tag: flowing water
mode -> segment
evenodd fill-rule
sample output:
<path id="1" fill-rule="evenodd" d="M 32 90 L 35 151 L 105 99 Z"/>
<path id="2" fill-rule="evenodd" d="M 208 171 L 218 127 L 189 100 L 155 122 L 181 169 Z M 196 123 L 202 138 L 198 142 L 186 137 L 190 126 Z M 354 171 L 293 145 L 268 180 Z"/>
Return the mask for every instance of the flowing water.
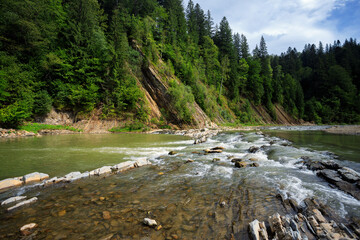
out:
<path id="1" fill-rule="evenodd" d="M 149 157 L 152 165 L 135 169 L 105 178 L 95 177 L 45 188 L 32 187 L 20 188 L 0 194 L 0 200 L 16 195 L 38 196 L 38 202 L 30 206 L 9 213 L 0 208 L 0 239 L 17 239 L 19 235 L 19 228 L 25 224 L 35 222 L 39 225 L 37 239 L 100 239 L 110 234 L 114 234 L 121 239 L 229 239 L 233 236 L 237 239 L 248 239 L 247 229 L 248 223 L 255 219 L 262 220 L 275 213 L 285 214 L 289 213 L 276 196 L 278 192 L 301 203 L 306 197 L 315 197 L 329 205 L 343 217 L 360 216 L 360 202 L 339 190 L 331 188 L 328 184 L 311 171 L 302 168 L 297 164 L 301 156 L 308 156 L 313 159 L 324 160 L 334 159 L 359 171 L 359 163 L 337 152 L 338 157 L 332 152 L 333 146 L 317 139 L 315 144 L 322 143 L 320 148 L 311 148 L 311 140 L 303 142 L 292 139 L 293 144 L 284 138 L 291 138 L 291 131 L 285 136 L 283 131 L 271 131 L 264 134 L 250 132 L 242 133 L 236 132 L 220 134 L 199 145 L 193 145 L 191 140 L 185 137 L 165 135 L 90 135 L 56 136 L 0 142 L 1 163 L 5 162 L 10 168 L 18 166 L 18 170 L 9 169 L 15 176 L 34 171 L 42 171 L 54 176 L 77 170 L 85 171 L 104 165 L 110 165 L 129 159 Z M 256 168 L 237 169 L 228 156 L 245 159 L 256 158 L 260 166 Z M 203 155 L 196 152 L 218 146 L 226 147 L 223 153 Z M 158 230 L 143 225 L 142 220 L 146 217 L 154 219 L 163 227 Z M 260 151 L 250 155 L 247 150 L 252 146 L 262 147 Z M 359 148 L 353 149 L 354 159 L 359 156 Z M 20 166 L 25 161 L 34 161 L 33 165 Z M 167 155 L 171 149 L 179 153 L 173 156 Z M 2 167 L 1 172 L 3 177 L 10 175 Z M 19 165 L 12 163 L 13 159 L 19 160 Z M 53 162 L 45 167 L 46 160 Z M 195 162 L 186 163 L 189 158 Z M 354 140 L 359 142 L 359 137 Z"/>

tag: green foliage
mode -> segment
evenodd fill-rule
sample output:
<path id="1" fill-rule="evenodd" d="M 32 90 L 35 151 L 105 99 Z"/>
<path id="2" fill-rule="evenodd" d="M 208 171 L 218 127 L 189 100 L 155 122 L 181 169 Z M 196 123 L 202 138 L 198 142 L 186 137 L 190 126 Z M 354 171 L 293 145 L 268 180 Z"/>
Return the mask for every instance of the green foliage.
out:
<path id="1" fill-rule="evenodd" d="M 23 130 L 36 133 L 41 130 L 67 130 L 77 132 L 82 132 L 82 130 L 72 127 L 64 125 L 54 125 L 35 123 L 29 123 L 19 126 L 19 130 Z"/>
<path id="2" fill-rule="evenodd" d="M 178 84 L 176 81 L 172 80 L 169 84 L 170 84 L 168 91 L 171 97 L 172 104 L 178 113 L 178 117 L 183 121 L 189 123 L 191 123 L 193 119 L 192 115 L 194 110 L 193 109 L 194 97 L 192 93 L 191 88 L 182 84 Z"/>
<path id="3" fill-rule="evenodd" d="M 113 133 L 120 132 L 144 132 L 149 130 L 149 128 L 144 124 L 140 122 L 136 121 L 136 122 L 124 124 L 126 125 L 122 127 L 115 127 L 109 130 L 111 132 L 115 132 Z"/>
<path id="4" fill-rule="evenodd" d="M 46 90 L 45 90 L 38 92 L 34 99 L 34 104 L 33 108 L 34 108 L 33 112 L 34 114 L 39 116 L 43 116 L 50 112 L 50 111 L 52 107 L 52 100 L 50 96 Z"/>

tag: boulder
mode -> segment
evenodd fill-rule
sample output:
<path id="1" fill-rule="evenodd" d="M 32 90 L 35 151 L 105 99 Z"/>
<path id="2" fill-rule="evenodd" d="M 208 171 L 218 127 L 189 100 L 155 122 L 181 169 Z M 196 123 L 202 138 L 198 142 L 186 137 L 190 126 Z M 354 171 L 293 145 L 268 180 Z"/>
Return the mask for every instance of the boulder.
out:
<path id="1" fill-rule="evenodd" d="M 33 173 L 28 174 L 24 176 L 23 175 L 23 180 L 26 184 L 31 182 L 44 180 L 45 179 L 49 178 L 49 175 L 47 174 L 37 172 L 33 172 Z"/>
<path id="2" fill-rule="evenodd" d="M 134 161 L 125 161 L 127 162 L 123 162 L 113 166 L 112 169 L 113 171 L 117 171 L 119 172 L 134 168 L 134 166 L 136 162 Z"/>
<path id="3" fill-rule="evenodd" d="M 231 161 L 232 162 L 234 163 L 243 161 L 243 159 L 239 158 L 232 158 Z"/>
<path id="4" fill-rule="evenodd" d="M 199 138 L 194 140 L 194 144 L 198 144 L 203 143 L 207 141 L 207 137 L 205 136 L 203 136 Z"/>
<path id="5" fill-rule="evenodd" d="M 23 184 L 23 182 L 21 178 L 6 178 L 8 179 L 1 180 L 0 183 L 0 190 L 12 187 L 19 186 Z"/>
<path id="6" fill-rule="evenodd" d="M 12 197 L 7 199 L 1 203 L 1 206 L 16 202 L 17 202 L 21 200 L 26 199 L 26 196 L 15 196 L 17 197 Z"/>
<path id="7" fill-rule="evenodd" d="M 253 146 L 252 146 L 247 150 L 251 153 L 254 153 L 258 151 L 259 149 L 259 147 Z"/>
<path id="8" fill-rule="evenodd" d="M 173 151 L 171 151 L 167 154 L 170 155 L 175 155 L 179 152 Z"/>
<path id="9" fill-rule="evenodd" d="M 318 174 L 320 177 L 324 177 L 323 178 L 331 183 L 341 182 L 343 180 L 340 177 L 340 176 L 337 171 L 328 169 L 325 169 L 320 171 L 319 170 Z"/>
<path id="10" fill-rule="evenodd" d="M 184 163 L 191 163 L 195 161 L 191 159 L 189 159 Z"/>
<path id="11" fill-rule="evenodd" d="M 7 211 L 11 211 L 20 207 L 36 202 L 39 199 L 36 197 L 35 197 L 31 198 L 31 199 L 20 202 L 13 206 L 7 209 Z"/>
<path id="12" fill-rule="evenodd" d="M 63 181 L 68 182 L 73 181 L 79 179 L 86 176 L 84 176 L 84 175 L 77 171 L 78 172 L 72 172 L 64 176 Z"/>
<path id="13" fill-rule="evenodd" d="M 158 225 L 156 221 L 152 219 L 148 218 L 144 218 L 143 223 L 148 226 L 153 227 L 154 227 Z"/>
<path id="14" fill-rule="evenodd" d="M 338 187 L 341 190 L 351 195 L 358 200 L 360 200 L 360 192 L 356 185 L 352 184 L 348 182 L 342 181 L 340 181 L 333 184 Z"/>
<path id="15" fill-rule="evenodd" d="M 329 169 L 336 170 L 340 168 L 339 164 L 335 163 L 337 162 L 331 161 L 324 161 L 320 163 L 325 166 L 325 168 Z"/>
<path id="16" fill-rule="evenodd" d="M 108 174 L 112 173 L 113 169 L 112 171 L 113 166 L 103 166 L 103 167 L 90 171 L 89 175 L 91 176 L 95 175 L 100 176 L 98 175 Z"/>
<path id="17" fill-rule="evenodd" d="M 344 180 L 349 182 L 354 183 L 360 180 L 360 174 L 357 172 L 349 168 L 345 167 L 338 169 L 338 172 Z"/>
<path id="18" fill-rule="evenodd" d="M 237 161 L 239 162 L 235 162 L 235 167 L 240 168 L 246 168 L 247 167 L 247 163 L 242 161 Z"/>
<path id="19" fill-rule="evenodd" d="M 52 178 L 47 180 L 46 180 L 43 182 L 44 186 L 48 186 L 53 184 L 61 182 L 67 180 L 63 177 L 59 177 L 61 178 L 55 177 Z"/>
<path id="20" fill-rule="evenodd" d="M 136 167 L 139 167 L 147 165 L 151 165 L 151 162 L 146 158 L 141 158 L 143 159 L 139 159 L 135 162 L 134 166 Z"/>

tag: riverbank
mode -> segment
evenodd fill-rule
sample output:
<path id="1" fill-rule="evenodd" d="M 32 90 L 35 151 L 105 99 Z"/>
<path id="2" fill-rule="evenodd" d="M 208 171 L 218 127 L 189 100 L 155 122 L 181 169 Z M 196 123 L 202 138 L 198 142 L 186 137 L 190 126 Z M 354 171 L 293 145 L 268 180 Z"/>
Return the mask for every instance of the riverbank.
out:
<path id="1" fill-rule="evenodd" d="M 333 126 L 327 129 L 323 130 L 323 131 L 334 134 L 338 134 L 355 135 L 360 135 L 360 125 L 336 125 L 338 126 Z"/>

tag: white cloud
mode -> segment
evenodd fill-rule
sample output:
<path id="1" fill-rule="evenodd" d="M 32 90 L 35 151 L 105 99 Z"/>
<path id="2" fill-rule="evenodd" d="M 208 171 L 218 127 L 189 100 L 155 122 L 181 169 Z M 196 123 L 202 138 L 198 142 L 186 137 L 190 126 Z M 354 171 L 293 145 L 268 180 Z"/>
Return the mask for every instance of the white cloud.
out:
<path id="1" fill-rule="evenodd" d="M 333 20 L 329 19 L 332 11 L 336 8 L 342 7 L 348 0 L 250 0 L 224 0 L 220 1 L 216 0 L 192 0 L 199 4 L 205 11 L 210 10 L 215 23 L 219 23 L 223 16 L 226 16 L 234 32 L 242 33 L 247 37 L 252 50 L 259 42 L 262 34 L 264 36 L 270 53 L 278 54 L 286 51 L 289 46 L 296 47 L 301 52 L 306 43 L 313 43 L 318 44 L 319 40 L 325 43 L 331 43 L 335 40 L 340 39 L 343 37 L 336 29 L 336 25 Z"/>

